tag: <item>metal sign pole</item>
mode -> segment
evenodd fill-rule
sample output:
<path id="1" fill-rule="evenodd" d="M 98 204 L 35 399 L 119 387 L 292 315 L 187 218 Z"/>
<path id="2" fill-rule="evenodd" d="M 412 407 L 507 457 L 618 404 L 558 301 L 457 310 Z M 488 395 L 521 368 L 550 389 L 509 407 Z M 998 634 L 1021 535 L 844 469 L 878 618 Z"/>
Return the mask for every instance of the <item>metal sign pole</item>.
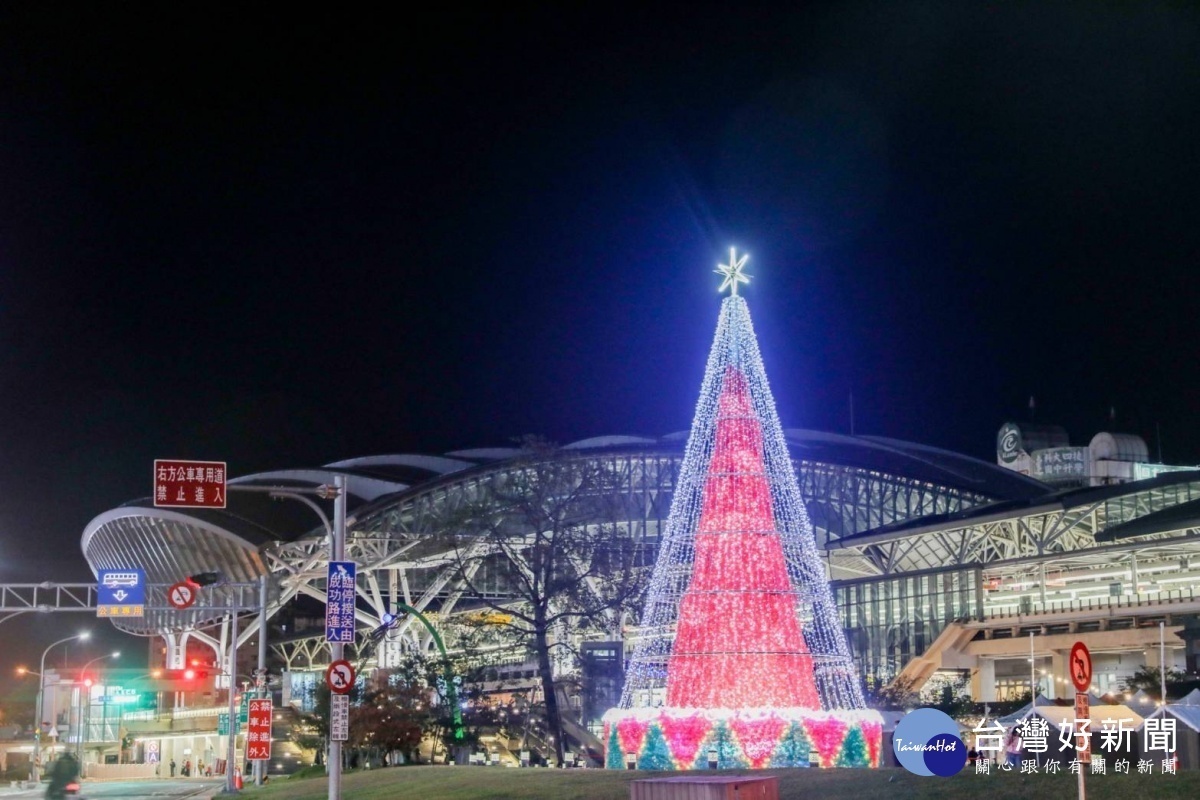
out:
<path id="1" fill-rule="evenodd" d="M 269 692 L 266 681 L 267 657 L 267 608 L 268 594 L 267 575 L 260 576 L 259 599 L 260 610 L 259 619 L 258 662 L 258 673 L 256 677 L 265 691 L 264 696 Z M 269 761 L 260 760 L 254 762 L 254 780 L 256 785 L 262 785 Z"/>
<path id="2" fill-rule="evenodd" d="M 334 520 L 332 541 L 330 543 L 330 561 L 345 561 L 346 489 L 346 480 L 344 475 L 335 475 L 334 480 L 336 494 L 334 501 Z M 342 754 L 342 743 L 334 739 L 331 732 L 329 751 L 329 769 L 328 800 L 341 800 Z M 331 657 L 334 662 L 344 659 L 344 645 L 339 642 L 331 643 Z M 330 703 L 330 716 L 332 717 L 333 698 L 331 694 Z"/>
<path id="3" fill-rule="evenodd" d="M 1079 800 L 1086 800 L 1085 771 L 1091 760 L 1090 745 L 1090 734 L 1084 734 L 1083 730 L 1090 719 L 1090 699 L 1088 693 L 1092 683 L 1093 667 L 1091 655 L 1084 642 L 1076 642 L 1071 649 L 1068 664 L 1069 675 L 1076 690 L 1075 705 L 1076 761 L 1078 766 L 1077 787 Z"/>
<path id="4" fill-rule="evenodd" d="M 235 747 L 238 718 L 235 700 L 235 686 L 237 674 L 236 667 L 236 661 L 238 630 L 238 620 L 236 612 L 230 612 L 230 635 L 228 677 L 229 677 L 228 696 L 229 719 L 225 793 L 230 794 L 236 793 L 235 774 L 236 751 Z"/>

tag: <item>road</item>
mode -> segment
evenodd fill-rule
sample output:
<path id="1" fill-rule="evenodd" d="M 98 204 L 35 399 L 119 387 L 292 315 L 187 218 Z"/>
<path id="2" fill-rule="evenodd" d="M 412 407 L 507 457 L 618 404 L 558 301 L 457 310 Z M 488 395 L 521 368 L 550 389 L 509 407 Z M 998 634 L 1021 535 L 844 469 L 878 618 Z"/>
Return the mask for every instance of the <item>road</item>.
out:
<path id="1" fill-rule="evenodd" d="M 215 790 L 219 790 L 223 785 L 222 781 L 212 780 L 158 780 L 152 781 L 127 781 L 83 782 L 80 800 L 90 800 L 94 798 L 108 798 L 124 800 L 178 800 L 211 794 Z M 4 800 L 31 800 L 45 798 L 45 787 L 36 790 L 16 791 L 0 788 L 0 797 Z"/>

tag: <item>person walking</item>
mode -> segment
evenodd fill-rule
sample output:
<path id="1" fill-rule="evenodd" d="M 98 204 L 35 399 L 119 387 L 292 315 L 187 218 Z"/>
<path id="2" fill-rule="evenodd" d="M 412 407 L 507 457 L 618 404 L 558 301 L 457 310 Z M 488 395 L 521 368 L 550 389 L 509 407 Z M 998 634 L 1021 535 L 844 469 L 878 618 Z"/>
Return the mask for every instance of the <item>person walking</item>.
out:
<path id="1" fill-rule="evenodd" d="M 169 764 L 170 773 L 170 777 L 175 777 L 176 771 L 176 763 L 174 759 L 172 759 Z"/>

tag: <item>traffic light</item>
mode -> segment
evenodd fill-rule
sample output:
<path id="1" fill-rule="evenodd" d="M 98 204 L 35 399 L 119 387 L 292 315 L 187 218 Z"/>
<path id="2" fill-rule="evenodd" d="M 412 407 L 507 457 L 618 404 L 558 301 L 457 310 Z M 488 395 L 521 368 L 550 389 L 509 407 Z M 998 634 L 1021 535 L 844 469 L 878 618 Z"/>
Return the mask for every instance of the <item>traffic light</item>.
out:
<path id="1" fill-rule="evenodd" d="M 180 669 L 167 669 L 162 671 L 161 680 L 172 681 L 204 681 L 209 675 L 209 670 L 193 666 Z"/>
<path id="2" fill-rule="evenodd" d="M 187 578 L 188 581 L 200 587 L 210 586 L 220 582 L 222 576 L 220 572 L 214 571 L 210 571 L 192 575 Z"/>
<path id="3" fill-rule="evenodd" d="M 184 668 L 174 669 L 162 669 L 159 674 L 154 676 L 153 683 L 159 690 L 184 692 L 203 691 L 209 690 L 211 685 L 211 678 L 214 674 L 209 668 L 195 666 L 189 666 Z"/>

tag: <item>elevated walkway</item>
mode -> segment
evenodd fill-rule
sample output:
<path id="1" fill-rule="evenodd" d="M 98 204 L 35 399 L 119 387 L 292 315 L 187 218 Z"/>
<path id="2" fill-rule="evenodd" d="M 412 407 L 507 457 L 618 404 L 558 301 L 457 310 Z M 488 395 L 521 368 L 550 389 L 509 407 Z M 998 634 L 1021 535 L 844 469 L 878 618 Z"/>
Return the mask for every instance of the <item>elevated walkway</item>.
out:
<path id="1" fill-rule="evenodd" d="M 136 737 L 150 737 L 154 735 L 201 734 L 216 734 L 219 715 L 227 710 L 223 707 L 178 709 L 160 713 L 150 712 L 135 712 L 125 715 L 122 719 L 122 724 L 128 732 Z"/>
<path id="2" fill-rule="evenodd" d="M 904 686 L 918 692 L 937 671 L 945 669 L 975 669 L 981 665 L 981 659 L 1010 658 L 1028 658 L 1030 633 L 1036 637 L 1037 657 L 1050 657 L 1054 664 L 1074 641 L 1083 639 L 1094 652 L 1140 652 L 1145 648 L 1155 649 L 1159 634 L 1154 619 L 1163 619 L 1173 635 L 1185 618 L 1200 614 L 1200 591 L 1190 588 L 1161 594 L 1153 599 L 1145 596 L 1123 596 L 1092 598 L 1071 603 L 1056 602 L 1012 612 L 992 613 L 981 619 L 968 618 L 949 623 L 925 651 L 911 659 L 891 682 L 891 686 Z"/>

